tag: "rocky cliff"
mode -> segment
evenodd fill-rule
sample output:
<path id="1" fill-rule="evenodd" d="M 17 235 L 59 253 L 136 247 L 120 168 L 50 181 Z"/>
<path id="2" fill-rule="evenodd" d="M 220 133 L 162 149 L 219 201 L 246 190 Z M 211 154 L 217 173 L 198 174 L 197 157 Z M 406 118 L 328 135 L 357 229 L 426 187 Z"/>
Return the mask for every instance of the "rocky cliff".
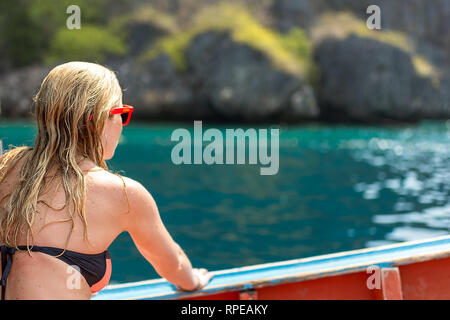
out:
<path id="1" fill-rule="evenodd" d="M 89 51 L 89 34 L 75 40 L 73 31 L 61 30 L 49 38 L 47 56 L 51 58 L 18 65 L 7 49 L 0 57 L 0 103 L 2 117 L 28 117 L 32 98 L 44 76 L 53 65 L 76 58 L 103 63 L 116 71 L 124 91 L 124 101 L 136 106 L 135 115 L 143 119 L 174 119 L 178 120 L 211 119 L 222 121 L 299 121 L 313 119 L 360 122 L 413 121 L 428 118 L 450 118 L 450 2 L 446 0 L 377 0 L 363 1 L 340 0 L 202 1 L 176 0 L 144 2 L 131 0 L 129 6 L 121 10 L 111 10 L 110 16 L 98 22 L 118 42 L 102 46 L 98 45 L 90 56 L 85 54 Z M 381 30 L 369 30 L 366 26 L 367 6 L 377 4 L 381 10 Z M 79 47 L 87 46 L 78 55 L 64 50 L 66 42 L 80 41 Z M 101 54 L 103 59 L 94 59 Z"/>

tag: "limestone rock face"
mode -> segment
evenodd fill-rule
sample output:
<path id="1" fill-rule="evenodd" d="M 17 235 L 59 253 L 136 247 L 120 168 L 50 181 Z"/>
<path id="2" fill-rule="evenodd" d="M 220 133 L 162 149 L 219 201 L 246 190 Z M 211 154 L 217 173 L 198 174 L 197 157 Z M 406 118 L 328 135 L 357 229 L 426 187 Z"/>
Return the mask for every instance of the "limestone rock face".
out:
<path id="1" fill-rule="evenodd" d="M 32 109 L 33 97 L 38 91 L 43 80 L 48 73 L 50 68 L 34 65 L 3 74 L 0 77 L 0 117 L 30 117 Z"/>
<path id="2" fill-rule="evenodd" d="M 334 117 L 340 113 L 354 119 L 365 120 L 381 120 L 385 119 L 406 120 L 416 120 L 420 118 L 450 116 L 449 100 L 444 98 L 448 90 L 448 80 L 441 81 L 440 85 L 433 85 L 433 80 L 419 75 L 412 62 L 412 56 L 408 53 L 388 44 L 375 40 L 351 35 L 343 40 L 331 38 L 324 39 L 316 48 L 315 54 L 320 70 L 319 101 L 322 108 L 322 112 Z"/>
<path id="3" fill-rule="evenodd" d="M 187 50 L 186 55 L 188 66 L 188 71 L 192 76 L 200 95 L 204 96 L 214 110 L 223 117 L 253 121 L 268 120 L 273 116 L 278 117 L 290 111 L 298 117 L 312 117 L 318 114 L 314 96 L 310 87 L 301 78 L 277 69 L 264 54 L 244 44 L 233 41 L 227 33 L 208 32 L 199 35 L 193 39 Z"/>
<path id="4" fill-rule="evenodd" d="M 350 13 L 363 24 L 358 27 L 362 28 L 369 15 L 365 12 L 370 5 L 379 5 L 381 12 L 381 30 L 372 32 L 381 35 L 387 32 L 395 32 L 403 35 L 414 49 L 414 52 L 402 50 L 397 46 L 371 38 L 357 36 L 358 32 L 348 37 L 328 37 L 314 43 L 315 58 L 320 72 L 320 80 L 316 92 L 321 113 L 325 117 L 336 120 L 376 121 L 387 119 L 406 121 L 428 118 L 450 118 L 449 85 L 450 73 L 450 1 L 444 0 L 433 1 L 433 5 L 421 0 L 402 1 L 380 0 L 363 0 L 359 1 L 345 0 L 280 0 L 275 2 L 272 7 L 276 28 L 286 31 L 295 26 L 301 26 L 312 33 L 324 13 L 336 16 L 343 12 Z M 438 73 L 434 78 L 418 74 L 414 61 L 419 56 L 428 61 Z M 333 33 L 337 27 L 325 25 L 321 27 Z"/>
<path id="5" fill-rule="evenodd" d="M 123 100 L 130 104 L 135 106 L 136 118 L 150 119 L 169 118 L 177 119 L 185 117 L 190 118 L 199 115 L 203 115 L 205 111 L 202 104 L 198 105 L 193 104 L 194 97 L 185 77 L 179 74 L 175 68 L 171 59 L 166 54 L 161 54 L 154 59 L 145 63 L 132 59 L 118 66 L 118 77 L 124 90 Z M 201 110 L 194 110 L 197 105 Z"/>

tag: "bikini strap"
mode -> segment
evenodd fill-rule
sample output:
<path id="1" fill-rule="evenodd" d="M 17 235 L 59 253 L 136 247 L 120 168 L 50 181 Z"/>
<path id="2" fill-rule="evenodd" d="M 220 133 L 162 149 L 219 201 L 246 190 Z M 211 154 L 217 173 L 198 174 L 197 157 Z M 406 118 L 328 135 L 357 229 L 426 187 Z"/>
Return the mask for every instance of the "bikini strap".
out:
<path id="1" fill-rule="evenodd" d="M 123 178 L 120 174 L 116 173 L 113 173 L 116 175 L 121 178 L 121 179 L 123 183 L 125 196 L 127 201 L 128 208 L 128 212 L 126 213 L 130 213 L 130 206 L 127 192 L 126 187 L 126 186 L 125 182 Z"/>
<path id="2" fill-rule="evenodd" d="M 2 272 L 1 283 L 2 289 L 1 296 L 1 300 L 5 300 L 5 296 L 7 279 L 11 269 L 13 260 L 13 256 L 16 251 L 16 248 L 10 247 L 5 246 L 7 245 L 3 245 L 0 247 L 2 256 L 1 259 Z"/>

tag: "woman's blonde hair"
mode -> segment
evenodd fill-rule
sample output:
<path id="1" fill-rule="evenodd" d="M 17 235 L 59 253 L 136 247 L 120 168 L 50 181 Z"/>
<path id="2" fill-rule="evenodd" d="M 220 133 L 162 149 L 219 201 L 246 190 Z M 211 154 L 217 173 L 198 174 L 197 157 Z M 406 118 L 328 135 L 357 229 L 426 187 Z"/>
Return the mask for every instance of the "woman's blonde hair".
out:
<path id="1" fill-rule="evenodd" d="M 34 147 L 17 147 L 5 153 L 0 159 L 0 184 L 20 159 L 24 158 L 18 180 L 11 193 L 1 199 L 0 203 L 9 196 L 4 206 L 5 212 L 0 218 L 0 243 L 14 247 L 18 247 L 17 238 L 26 231 L 27 247 L 31 238 L 33 242 L 33 225 L 38 201 L 50 207 L 46 202 L 38 200 L 44 185 L 44 178 L 51 168 L 56 168 L 56 174 L 61 176 L 66 198 L 64 207 L 54 210 L 61 210 L 67 207 L 70 215 L 69 219 L 55 221 L 71 222 L 71 229 L 66 241 L 66 248 L 73 230 L 76 216 L 80 217 L 84 226 L 84 238 L 89 242 L 87 234 L 87 222 L 85 209 L 86 195 L 86 183 L 84 175 L 78 164 L 78 160 L 89 159 L 101 168 L 108 170 L 103 157 L 103 149 L 101 137 L 111 107 L 120 104 L 122 97 L 122 92 L 114 72 L 98 64 L 82 62 L 69 62 L 56 67 L 47 75 L 34 99 L 34 112 L 37 122 L 38 132 Z M 74 212 L 70 211 L 71 200 L 74 205 Z M 92 120 L 88 119 L 92 114 Z"/>

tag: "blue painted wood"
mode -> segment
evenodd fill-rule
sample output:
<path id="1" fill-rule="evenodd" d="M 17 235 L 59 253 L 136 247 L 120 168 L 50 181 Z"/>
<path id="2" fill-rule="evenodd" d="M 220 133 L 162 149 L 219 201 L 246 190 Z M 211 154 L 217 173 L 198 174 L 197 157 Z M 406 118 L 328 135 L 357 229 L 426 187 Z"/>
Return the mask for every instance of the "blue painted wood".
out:
<path id="1" fill-rule="evenodd" d="M 121 285 L 109 286 L 98 293 L 91 299 L 111 299 L 115 300 L 124 299 L 170 299 L 185 298 L 194 296 L 247 289 L 251 289 L 257 286 L 264 286 L 297 281 L 304 279 L 317 278 L 341 274 L 364 271 L 369 266 L 376 265 L 380 267 L 392 267 L 440 257 L 450 256 L 450 235 L 427 240 L 401 243 L 397 245 L 350 251 L 334 254 L 253 266 L 224 270 L 216 272 L 213 278 L 206 287 L 194 293 L 177 291 L 175 286 L 162 279 L 130 283 Z"/>

